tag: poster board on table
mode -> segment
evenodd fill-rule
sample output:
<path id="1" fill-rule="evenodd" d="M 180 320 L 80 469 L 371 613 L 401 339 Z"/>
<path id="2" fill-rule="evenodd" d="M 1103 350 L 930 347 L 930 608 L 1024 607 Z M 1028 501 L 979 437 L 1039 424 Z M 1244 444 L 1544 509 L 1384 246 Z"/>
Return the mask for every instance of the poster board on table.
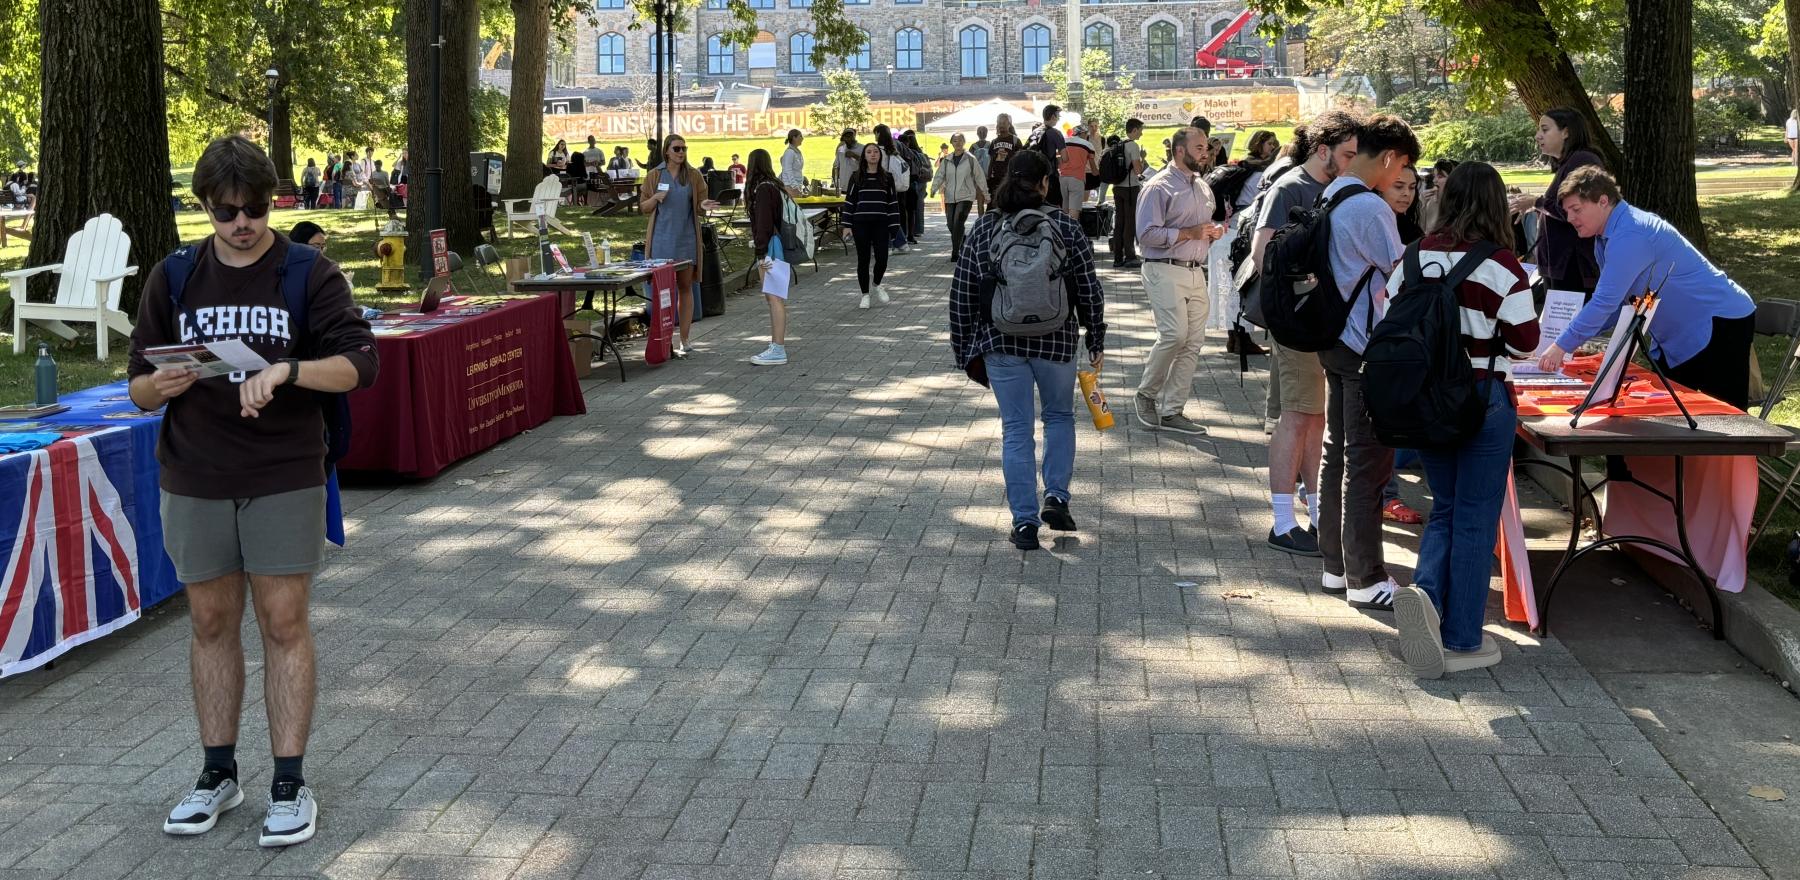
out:
<path id="1" fill-rule="evenodd" d="M 449 251 L 447 244 L 447 232 L 444 228 L 430 230 L 429 235 L 433 269 L 433 277 L 446 277 L 450 275 Z"/>
<path id="2" fill-rule="evenodd" d="M 1576 411 L 1583 414 L 1576 419 L 1577 426 L 1589 424 L 1605 416 L 1586 415 L 1587 408 L 1607 405 L 1616 399 L 1626 374 L 1627 368 L 1638 347 L 1634 325 L 1639 315 L 1640 303 L 1630 302 L 1622 306 L 1595 380 L 1582 404 Z M 1652 299 L 1642 313 L 1641 329 L 1647 333 L 1660 304 Z"/>

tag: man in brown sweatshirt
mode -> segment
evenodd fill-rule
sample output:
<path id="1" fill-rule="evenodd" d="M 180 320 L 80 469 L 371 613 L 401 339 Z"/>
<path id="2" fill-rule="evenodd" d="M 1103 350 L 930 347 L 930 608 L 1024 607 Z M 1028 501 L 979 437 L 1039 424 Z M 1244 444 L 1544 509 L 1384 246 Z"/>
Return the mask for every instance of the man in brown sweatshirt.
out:
<path id="1" fill-rule="evenodd" d="M 277 181 L 275 168 L 263 151 L 241 136 L 228 136 L 210 144 L 194 169 L 193 190 L 212 220 L 213 236 L 153 269 L 145 280 L 128 368 L 131 399 L 146 411 L 167 405 L 158 446 L 164 543 L 188 596 L 193 627 L 189 663 L 205 760 L 198 784 L 171 812 L 163 827 L 169 834 L 196 835 L 212 829 L 220 814 L 243 802 L 234 756 L 245 676 L 240 632 L 247 577 L 264 646 L 265 701 L 275 766 L 261 845 L 284 846 L 312 838 L 318 809 L 301 771 L 314 702 L 315 657 L 308 619 L 309 585 L 323 559 L 327 454 L 321 393 L 341 393 L 372 384 L 379 366 L 370 327 L 353 308 L 349 286 L 335 263 L 269 229 L 268 216 Z M 236 339 L 272 365 L 261 372 L 199 378 L 193 371 L 157 369 L 142 354 L 150 347 Z M 291 315 L 282 281 L 290 267 L 305 274 L 306 316 Z M 178 305 L 171 293 L 171 278 L 181 277 Z"/>

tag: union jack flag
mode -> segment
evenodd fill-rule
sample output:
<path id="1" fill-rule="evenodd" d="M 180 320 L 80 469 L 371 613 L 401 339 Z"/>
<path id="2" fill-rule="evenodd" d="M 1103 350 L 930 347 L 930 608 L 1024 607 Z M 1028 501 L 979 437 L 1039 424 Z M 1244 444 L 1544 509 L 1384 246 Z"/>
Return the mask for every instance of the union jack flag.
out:
<path id="1" fill-rule="evenodd" d="M 0 541 L 10 545 L 0 589 L 0 677 L 39 667 L 72 648 L 136 621 L 140 613 L 139 545 L 130 514 L 138 503 L 157 503 L 155 499 L 139 499 L 130 472 L 129 444 L 109 441 L 122 438 L 123 430 L 72 438 L 32 452 L 0 460 L 0 499 L 23 499 L 15 512 L 0 509 Z"/>

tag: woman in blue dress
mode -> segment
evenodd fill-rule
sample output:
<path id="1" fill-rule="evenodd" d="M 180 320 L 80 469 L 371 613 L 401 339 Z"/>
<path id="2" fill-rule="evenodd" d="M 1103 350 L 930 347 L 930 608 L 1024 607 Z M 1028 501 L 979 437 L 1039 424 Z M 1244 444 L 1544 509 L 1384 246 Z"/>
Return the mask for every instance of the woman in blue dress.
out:
<path id="1" fill-rule="evenodd" d="M 685 261 L 690 265 L 677 271 L 679 339 L 673 342 L 673 355 L 683 358 L 690 353 L 688 342 L 693 316 L 693 285 L 700 272 L 701 253 L 700 231 L 706 212 L 718 205 L 706 197 L 707 187 L 699 171 L 687 162 L 687 145 L 680 135 L 669 135 L 663 145 L 663 165 L 648 172 L 640 189 L 640 212 L 648 216 L 645 248 L 646 258 Z"/>

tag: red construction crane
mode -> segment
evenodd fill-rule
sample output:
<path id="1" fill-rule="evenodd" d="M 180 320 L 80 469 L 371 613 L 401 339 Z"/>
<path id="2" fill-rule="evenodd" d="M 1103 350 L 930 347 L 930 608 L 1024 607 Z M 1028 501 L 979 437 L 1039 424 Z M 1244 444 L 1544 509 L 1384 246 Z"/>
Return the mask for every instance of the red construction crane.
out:
<path id="1" fill-rule="evenodd" d="M 1273 75 L 1273 71 L 1263 63 L 1262 49 L 1258 46 L 1239 44 L 1226 48 L 1226 44 L 1235 38 L 1254 18 L 1254 12 L 1246 10 L 1237 15 L 1228 25 L 1197 50 L 1195 57 L 1196 68 L 1201 71 L 1211 71 L 1215 75 L 1237 78 Z"/>

